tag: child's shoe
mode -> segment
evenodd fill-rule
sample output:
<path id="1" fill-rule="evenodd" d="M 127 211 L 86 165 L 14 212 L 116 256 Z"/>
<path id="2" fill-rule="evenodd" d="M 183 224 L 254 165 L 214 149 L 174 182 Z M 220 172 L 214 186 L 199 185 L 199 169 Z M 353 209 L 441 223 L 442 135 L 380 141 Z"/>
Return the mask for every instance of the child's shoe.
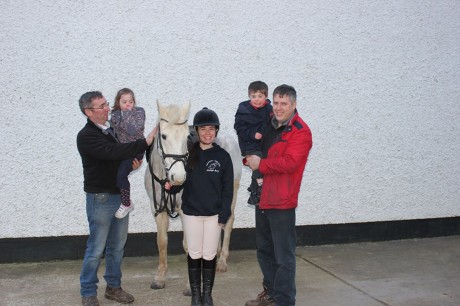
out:
<path id="1" fill-rule="evenodd" d="M 251 191 L 250 196 L 247 203 L 250 205 L 259 205 L 261 193 L 262 187 L 262 185 L 258 185 L 256 191 Z"/>
<path id="2" fill-rule="evenodd" d="M 254 206 L 259 204 L 255 195 L 255 193 L 251 192 L 251 193 L 248 199 L 247 203 L 250 205 Z"/>
<path id="3" fill-rule="evenodd" d="M 122 204 L 120 204 L 120 206 L 116 213 L 115 212 L 115 217 L 121 219 L 125 217 L 134 209 L 134 206 L 131 200 L 130 205 L 131 206 L 126 206 Z"/>

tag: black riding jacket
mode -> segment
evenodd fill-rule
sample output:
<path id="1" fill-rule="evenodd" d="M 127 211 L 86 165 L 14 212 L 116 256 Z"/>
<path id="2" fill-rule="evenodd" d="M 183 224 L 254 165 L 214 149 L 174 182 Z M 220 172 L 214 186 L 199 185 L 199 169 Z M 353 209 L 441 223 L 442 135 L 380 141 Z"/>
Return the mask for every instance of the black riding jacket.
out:
<path id="1" fill-rule="evenodd" d="M 184 188 L 182 196 L 182 209 L 185 214 L 196 216 L 210 216 L 218 214 L 218 222 L 224 224 L 227 222 L 231 214 L 231 204 L 233 196 L 233 183 L 234 177 L 232 161 L 229 153 L 222 148 L 214 143 L 212 148 L 205 150 L 199 149 L 199 162 L 197 166 L 187 172 L 187 178 L 184 184 Z"/>

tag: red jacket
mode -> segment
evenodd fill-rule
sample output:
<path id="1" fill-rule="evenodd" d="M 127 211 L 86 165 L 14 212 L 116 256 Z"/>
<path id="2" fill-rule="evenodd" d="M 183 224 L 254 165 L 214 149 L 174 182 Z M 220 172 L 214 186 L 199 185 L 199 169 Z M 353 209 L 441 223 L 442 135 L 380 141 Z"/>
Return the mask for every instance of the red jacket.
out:
<path id="1" fill-rule="evenodd" d="M 287 209 L 296 208 L 298 204 L 298 196 L 300 189 L 301 181 L 309 153 L 312 146 L 312 134 L 307 124 L 296 113 L 293 118 L 289 121 L 282 133 L 280 138 L 269 148 L 267 157 L 260 160 L 259 171 L 264 175 L 263 182 L 263 186 L 259 205 L 260 209 Z"/>

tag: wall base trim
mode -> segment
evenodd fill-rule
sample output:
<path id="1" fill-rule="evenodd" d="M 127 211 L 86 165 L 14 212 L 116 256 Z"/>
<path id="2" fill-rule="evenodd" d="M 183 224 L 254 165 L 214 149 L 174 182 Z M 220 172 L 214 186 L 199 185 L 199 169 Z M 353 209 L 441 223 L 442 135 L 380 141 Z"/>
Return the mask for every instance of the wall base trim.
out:
<path id="1" fill-rule="evenodd" d="M 315 225 L 297 226 L 297 245 L 301 246 L 310 245 L 341 244 L 345 243 L 370 242 L 418 238 L 425 238 L 460 235 L 460 217 L 452 217 L 448 218 L 424 219 L 359 223 Z M 42 237 L 30 238 L 8 238 L 0 239 L 0 263 L 27 262 L 58 260 L 73 260 L 82 259 L 84 255 L 87 236 L 77 236 Z M 125 256 L 157 256 L 156 233 L 134 233 L 129 235 L 125 250 Z M 255 228 L 239 228 L 232 231 L 230 250 L 255 249 Z M 168 253 L 173 254 L 183 254 L 182 243 L 182 232 L 170 232 L 168 236 Z"/>

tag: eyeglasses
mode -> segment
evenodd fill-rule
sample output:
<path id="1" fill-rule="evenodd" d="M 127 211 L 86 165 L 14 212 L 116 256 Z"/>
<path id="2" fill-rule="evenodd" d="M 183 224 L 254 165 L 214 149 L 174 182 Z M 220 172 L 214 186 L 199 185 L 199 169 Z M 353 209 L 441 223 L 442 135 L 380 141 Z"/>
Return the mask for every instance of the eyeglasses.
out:
<path id="1" fill-rule="evenodd" d="M 103 109 L 107 107 L 109 108 L 110 106 L 111 105 L 107 102 L 104 103 L 98 107 L 90 107 L 85 109 Z"/>

